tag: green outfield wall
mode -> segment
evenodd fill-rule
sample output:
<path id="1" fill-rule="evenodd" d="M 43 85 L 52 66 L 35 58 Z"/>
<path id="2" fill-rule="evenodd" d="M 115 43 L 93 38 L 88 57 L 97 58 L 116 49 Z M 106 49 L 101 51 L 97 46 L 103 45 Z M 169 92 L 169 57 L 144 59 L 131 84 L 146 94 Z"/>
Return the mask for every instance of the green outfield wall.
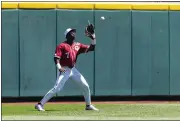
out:
<path id="1" fill-rule="evenodd" d="M 158 4 L 92 4 L 80 3 L 76 5 L 72 3 L 48 3 L 44 4 L 40 3 L 10 3 L 4 2 L 2 5 L 2 39 L 1 43 L 2 51 L 2 64 L 1 69 L 2 79 L 2 97 L 44 96 L 47 91 L 53 87 L 55 83 L 57 75 L 57 71 L 53 59 L 55 48 L 60 42 L 64 41 L 64 32 L 68 27 L 77 28 L 77 41 L 88 45 L 91 41 L 85 36 L 84 31 L 86 25 L 89 19 L 95 25 L 97 42 L 95 52 L 91 52 L 83 55 L 78 56 L 77 67 L 87 80 L 91 90 L 91 94 L 95 96 L 106 96 L 110 95 L 119 96 L 130 95 L 128 96 L 149 95 L 180 95 L 180 70 L 180 14 L 180 5 Z M 65 85 L 64 89 L 55 96 L 78 96 L 83 94 L 71 78 Z M 105 20 L 100 19 L 104 16 Z"/>

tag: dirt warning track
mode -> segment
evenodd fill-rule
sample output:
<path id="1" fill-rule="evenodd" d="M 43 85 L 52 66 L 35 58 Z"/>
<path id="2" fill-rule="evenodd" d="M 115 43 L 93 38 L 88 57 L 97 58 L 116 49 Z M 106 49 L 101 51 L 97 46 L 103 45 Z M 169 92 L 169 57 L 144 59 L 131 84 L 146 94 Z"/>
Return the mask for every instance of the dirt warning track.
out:
<path id="1" fill-rule="evenodd" d="M 180 103 L 180 101 L 92 101 L 93 104 L 169 104 Z M 47 102 L 50 104 L 85 104 L 85 102 L 79 102 L 65 101 L 61 102 L 62 101 L 58 102 Z M 4 104 L 35 104 L 38 102 L 11 102 L 9 103 L 1 103 Z"/>

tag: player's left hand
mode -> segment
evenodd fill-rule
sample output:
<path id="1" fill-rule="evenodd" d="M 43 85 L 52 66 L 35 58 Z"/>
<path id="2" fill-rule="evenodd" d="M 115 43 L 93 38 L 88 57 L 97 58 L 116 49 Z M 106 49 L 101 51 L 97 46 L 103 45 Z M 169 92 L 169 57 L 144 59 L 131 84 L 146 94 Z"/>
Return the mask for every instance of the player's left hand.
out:
<path id="1" fill-rule="evenodd" d="M 85 29 L 85 35 L 94 40 L 95 38 L 95 28 L 93 24 L 88 24 Z"/>

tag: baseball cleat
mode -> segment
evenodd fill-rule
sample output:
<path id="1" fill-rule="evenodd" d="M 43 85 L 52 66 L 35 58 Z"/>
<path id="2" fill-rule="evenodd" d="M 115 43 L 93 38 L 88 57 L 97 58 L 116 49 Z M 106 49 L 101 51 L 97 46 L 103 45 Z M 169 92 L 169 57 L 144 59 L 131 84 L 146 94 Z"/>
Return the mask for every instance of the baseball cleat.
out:
<path id="1" fill-rule="evenodd" d="M 40 104 L 36 104 L 35 106 L 35 110 L 36 109 L 39 111 L 46 111 L 42 108 L 44 107 Z"/>
<path id="2" fill-rule="evenodd" d="M 98 111 L 100 110 L 96 108 L 92 105 L 88 105 L 90 106 L 86 106 L 86 110 L 93 110 Z"/>

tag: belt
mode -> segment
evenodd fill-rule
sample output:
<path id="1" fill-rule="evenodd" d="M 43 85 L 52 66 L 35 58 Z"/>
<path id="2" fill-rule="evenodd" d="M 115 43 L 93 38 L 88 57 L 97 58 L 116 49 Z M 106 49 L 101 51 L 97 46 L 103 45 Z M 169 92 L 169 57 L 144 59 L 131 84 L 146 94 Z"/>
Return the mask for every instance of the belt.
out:
<path id="1" fill-rule="evenodd" d="M 64 68 L 68 68 L 72 69 L 74 66 L 75 65 L 71 66 L 63 66 Z"/>
<path id="2" fill-rule="evenodd" d="M 72 69 L 74 66 L 73 64 L 72 66 L 67 66 Z"/>

